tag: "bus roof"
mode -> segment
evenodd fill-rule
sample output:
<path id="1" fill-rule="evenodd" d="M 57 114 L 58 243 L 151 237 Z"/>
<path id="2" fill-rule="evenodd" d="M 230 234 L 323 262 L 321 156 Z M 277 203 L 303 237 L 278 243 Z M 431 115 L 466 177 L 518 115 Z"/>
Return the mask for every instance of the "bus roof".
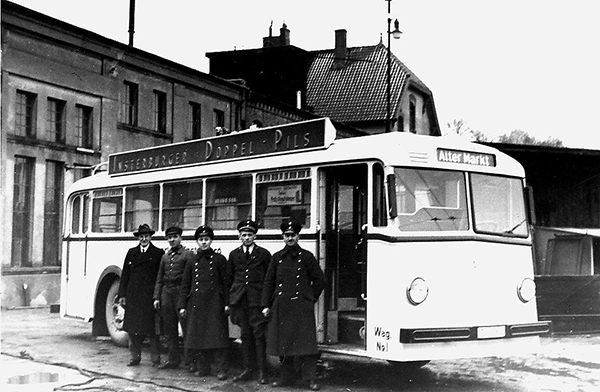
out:
<path id="1" fill-rule="evenodd" d="M 274 151 L 260 150 L 260 153 L 235 156 L 224 159 L 192 162 L 189 158 L 193 151 L 193 144 L 186 142 L 111 155 L 109 165 L 115 165 L 117 158 L 125 157 L 129 165 L 140 166 L 139 160 L 153 158 L 168 163 L 171 158 L 174 163 L 170 166 L 145 167 L 141 170 L 103 173 L 82 179 L 73 185 L 71 192 L 85 189 L 188 178 L 242 173 L 329 164 L 369 161 L 381 161 L 384 165 L 410 167 L 433 168 L 499 174 L 524 178 L 524 169 L 515 159 L 489 146 L 464 141 L 456 137 L 436 137 L 397 132 L 340 139 L 335 139 L 335 128 L 327 118 L 289 125 L 297 128 L 273 127 L 201 140 L 201 154 L 207 154 L 207 148 L 212 148 L 211 154 L 216 154 L 217 146 L 223 154 L 227 147 L 231 153 L 235 145 L 239 152 L 244 142 L 247 154 L 251 141 L 255 149 L 260 144 L 262 135 L 272 133 L 271 137 L 281 138 L 280 143 L 286 143 L 292 147 Z M 182 162 L 182 151 L 186 151 L 186 162 Z M 177 158 L 182 164 L 175 164 Z M 165 151 L 172 156 L 165 156 Z"/>

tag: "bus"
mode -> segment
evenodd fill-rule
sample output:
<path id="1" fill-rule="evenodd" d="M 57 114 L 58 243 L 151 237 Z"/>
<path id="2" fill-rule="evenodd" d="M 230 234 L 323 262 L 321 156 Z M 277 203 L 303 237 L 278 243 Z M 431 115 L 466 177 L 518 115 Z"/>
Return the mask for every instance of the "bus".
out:
<path id="1" fill-rule="evenodd" d="M 192 250 L 197 248 L 192 236 L 198 225 L 209 224 L 215 231 L 214 247 L 226 255 L 240 244 L 235 225 L 248 217 L 260 224 L 256 242 L 273 253 L 284 246 L 279 228 L 282 220 L 293 219 L 301 222 L 300 245 L 314 254 L 326 276 L 326 287 L 315 307 L 318 341 L 321 351 L 386 360 L 393 364 L 422 364 L 438 359 L 520 355 L 535 352 L 540 336 L 550 333 L 550 323 L 538 321 L 524 170 L 517 161 L 493 148 L 448 137 L 422 136 L 399 132 L 341 138 L 329 118 L 312 120 L 113 154 L 105 165 L 108 169 L 73 183 L 66 198 L 60 311 L 62 316 L 91 321 L 94 335 L 108 335 L 118 344 L 125 344 L 128 335 L 122 329 L 123 311 L 116 300 L 121 268 L 127 249 L 138 244 L 131 232 L 144 222 L 157 231 L 152 241 L 159 246 L 167 247 L 164 230 L 174 224 L 183 228 L 183 244 Z"/>

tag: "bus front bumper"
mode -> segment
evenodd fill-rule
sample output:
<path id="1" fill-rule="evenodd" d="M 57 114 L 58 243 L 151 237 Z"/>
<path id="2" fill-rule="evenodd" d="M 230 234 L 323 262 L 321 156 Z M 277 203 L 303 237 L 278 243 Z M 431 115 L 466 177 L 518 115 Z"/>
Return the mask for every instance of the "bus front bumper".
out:
<path id="1" fill-rule="evenodd" d="M 551 334 L 551 321 L 544 321 L 534 323 L 505 325 L 485 326 L 460 327 L 454 328 L 427 328 L 405 329 L 400 329 L 400 343 L 418 343 L 447 342 L 477 340 L 502 339 L 522 337 L 539 336 Z"/>

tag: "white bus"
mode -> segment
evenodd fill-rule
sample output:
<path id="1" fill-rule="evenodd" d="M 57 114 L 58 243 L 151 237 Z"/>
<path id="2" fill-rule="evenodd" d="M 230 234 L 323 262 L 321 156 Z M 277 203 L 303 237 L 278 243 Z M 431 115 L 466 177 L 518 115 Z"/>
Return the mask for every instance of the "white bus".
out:
<path id="1" fill-rule="evenodd" d="M 110 155 L 108 170 L 76 182 L 67 194 L 63 244 L 61 315 L 93 322 L 93 334 L 109 334 L 116 343 L 125 343 L 127 336 L 121 329 L 123 311 L 115 301 L 122 263 L 127 249 L 137 244 L 132 232 L 143 222 L 155 229 L 154 244 L 167 248 L 163 230 L 172 225 L 182 226 L 185 246 L 195 248 L 193 232 L 201 223 L 215 228 L 214 246 L 227 256 L 239 243 L 236 228 L 238 222 L 249 217 L 260 223 L 257 242 L 273 253 L 283 247 L 279 225 L 283 219 L 294 219 L 303 223 L 300 245 L 314 253 L 326 275 L 327 285 L 316 307 L 318 340 L 322 351 L 348 354 L 421 365 L 433 359 L 518 355 L 534 351 L 540 335 L 551 332 L 549 322 L 538 322 L 533 277 L 532 242 L 527 216 L 524 171 L 518 162 L 493 148 L 450 138 L 391 133 L 350 138 L 336 138 L 336 131 L 329 119 L 319 119 Z"/>

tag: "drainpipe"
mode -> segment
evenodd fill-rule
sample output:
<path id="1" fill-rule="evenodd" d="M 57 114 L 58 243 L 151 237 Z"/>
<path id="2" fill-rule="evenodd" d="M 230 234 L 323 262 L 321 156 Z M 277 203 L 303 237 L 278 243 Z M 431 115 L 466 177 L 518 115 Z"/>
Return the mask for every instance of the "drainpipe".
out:
<path id="1" fill-rule="evenodd" d="M 29 306 L 30 304 L 30 296 L 29 287 L 27 283 L 23 283 L 22 286 L 22 292 L 23 306 Z"/>

